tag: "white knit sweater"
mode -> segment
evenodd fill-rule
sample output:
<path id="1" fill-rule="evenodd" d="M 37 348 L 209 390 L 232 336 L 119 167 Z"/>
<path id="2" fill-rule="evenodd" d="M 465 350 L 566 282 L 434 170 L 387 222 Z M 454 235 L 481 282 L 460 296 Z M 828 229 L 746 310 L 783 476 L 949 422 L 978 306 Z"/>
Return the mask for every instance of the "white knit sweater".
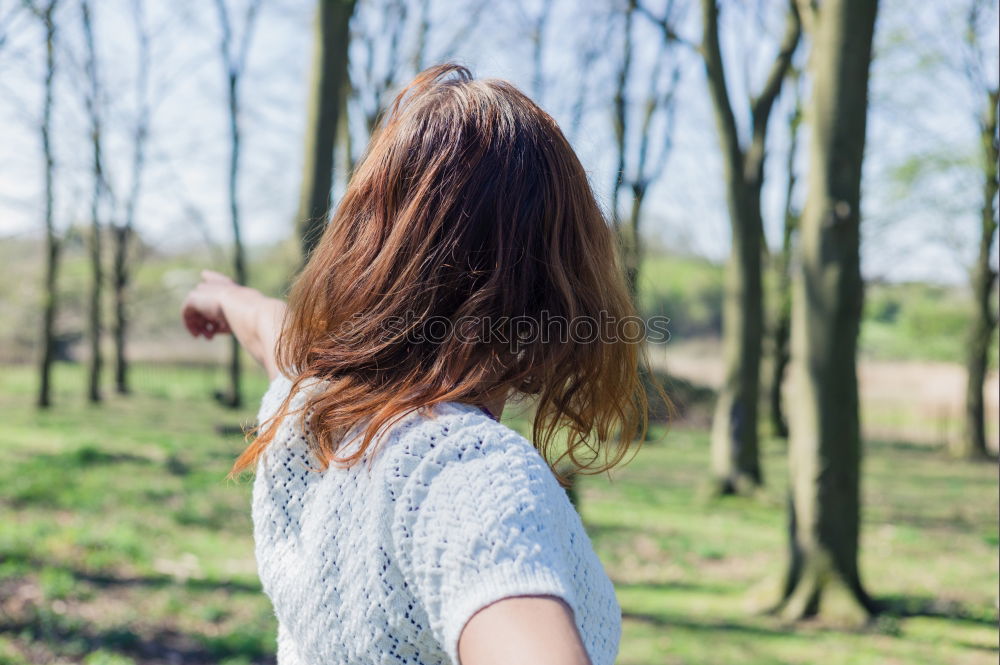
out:
<path id="1" fill-rule="evenodd" d="M 470 405 L 447 403 L 429 413 L 413 412 L 388 432 L 371 458 L 346 469 L 333 467 L 318 473 L 299 417 L 287 416 L 258 466 L 253 492 L 253 521 L 259 575 L 278 617 L 278 665 L 458 664 L 457 645 L 463 626 L 478 610 L 501 598 L 519 595 L 553 595 L 569 604 L 593 665 L 613 664 L 620 638 L 621 614 L 614 592 L 578 516 L 542 458 L 527 440 Z M 262 399 L 259 423 L 273 415 L 291 387 L 289 379 L 278 376 Z M 293 397 L 292 408 L 302 406 L 302 393 Z"/>

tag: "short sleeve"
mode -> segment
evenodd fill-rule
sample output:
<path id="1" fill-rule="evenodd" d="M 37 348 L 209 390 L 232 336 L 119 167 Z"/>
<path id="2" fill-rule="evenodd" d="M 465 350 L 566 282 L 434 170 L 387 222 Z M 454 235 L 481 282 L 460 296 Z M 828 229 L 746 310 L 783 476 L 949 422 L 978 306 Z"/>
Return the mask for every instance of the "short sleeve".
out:
<path id="1" fill-rule="evenodd" d="M 560 515 L 567 498 L 543 460 L 528 442 L 512 433 L 504 445 L 486 445 L 474 436 L 465 435 L 463 441 L 446 444 L 416 467 L 406 483 L 395 508 L 394 538 L 404 578 L 428 615 L 431 632 L 456 664 L 458 639 L 466 623 L 479 610 L 503 598 L 524 595 L 547 595 L 559 597 L 574 609 L 572 575 L 567 569 Z"/>

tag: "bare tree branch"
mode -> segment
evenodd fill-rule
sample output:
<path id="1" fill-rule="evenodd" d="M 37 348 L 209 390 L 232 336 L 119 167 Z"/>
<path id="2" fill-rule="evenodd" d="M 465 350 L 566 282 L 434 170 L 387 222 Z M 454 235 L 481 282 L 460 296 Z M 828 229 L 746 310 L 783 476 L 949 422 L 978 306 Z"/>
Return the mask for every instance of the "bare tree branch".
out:
<path id="1" fill-rule="evenodd" d="M 702 51 L 710 93 L 713 99 L 713 106 L 727 164 L 738 164 L 743 162 L 743 150 L 740 145 L 738 129 L 729 95 L 719 39 L 719 29 L 718 25 L 719 11 L 717 0 L 702 0 L 702 20 L 703 30 Z"/>
<path id="2" fill-rule="evenodd" d="M 676 43 L 686 46 L 695 52 L 701 52 L 701 45 L 684 37 L 677 32 L 675 25 L 671 18 L 674 1 L 671 0 L 663 17 L 657 16 L 645 5 L 640 2 L 637 6 L 637 11 L 653 24 L 660 28 L 664 38 L 667 42 Z"/>
<path id="3" fill-rule="evenodd" d="M 761 91 L 751 102 L 751 113 L 754 124 L 754 132 L 766 133 L 766 125 L 773 105 L 781 90 L 783 82 L 791 64 L 794 53 L 800 41 L 802 26 L 798 7 L 794 1 L 789 3 L 789 7 L 786 13 L 786 23 L 785 32 L 777 54 Z"/>
<path id="4" fill-rule="evenodd" d="M 805 31 L 810 34 L 813 33 L 819 8 L 818 0 L 795 0 L 800 18 Z"/>
<path id="5" fill-rule="evenodd" d="M 464 11 L 465 21 L 452 33 L 451 37 L 446 43 L 444 47 L 430 62 L 434 62 L 452 57 L 459 48 L 461 44 L 473 34 L 475 26 L 478 24 L 487 5 L 487 0 L 470 0 L 471 8 Z"/>

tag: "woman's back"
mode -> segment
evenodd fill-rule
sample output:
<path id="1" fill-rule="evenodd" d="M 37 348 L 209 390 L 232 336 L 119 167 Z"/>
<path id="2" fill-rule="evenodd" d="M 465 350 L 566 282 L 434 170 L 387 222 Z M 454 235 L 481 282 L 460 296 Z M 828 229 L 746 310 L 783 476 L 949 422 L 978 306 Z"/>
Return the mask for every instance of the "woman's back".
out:
<path id="1" fill-rule="evenodd" d="M 254 519 L 260 575 L 279 618 L 280 665 L 332 663 L 457 663 L 459 651 L 466 665 L 606 665 L 614 660 L 622 622 L 614 591 L 572 506 L 544 458 L 559 456 L 577 474 L 603 473 L 631 455 L 645 430 L 648 403 L 641 368 L 643 322 L 638 318 L 617 255 L 617 240 L 592 193 L 586 172 L 553 118 L 507 81 L 474 79 L 462 66 L 442 65 L 424 71 L 395 98 L 322 235 L 290 290 L 288 306 L 210 272 L 181 308 L 192 335 L 232 332 L 275 380 L 262 404 L 257 435 L 233 466 L 233 474 L 255 469 Z M 529 398 L 534 410 L 532 443 L 491 419 L 510 398 Z"/>
<path id="2" fill-rule="evenodd" d="M 272 600 L 279 623 L 279 662 L 283 665 L 342 663 L 457 663 L 457 641 L 466 622 L 478 610 L 502 598 L 521 595 L 547 595 L 562 598 L 574 612 L 574 619 L 593 665 L 612 664 L 619 645 L 621 614 L 613 590 L 575 511 L 542 458 L 527 440 L 468 404 L 446 403 L 435 406 L 433 413 L 411 412 L 393 426 L 364 460 L 347 468 L 332 466 L 320 473 L 308 445 L 309 435 L 296 415 L 285 415 L 258 467 L 254 488 L 253 515 L 258 565 L 263 587 Z M 281 375 L 273 381 L 260 406 L 260 423 L 274 415 L 291 389 L 291 382 Z M 293 410 L 306 402 L 299 393 L 290 400 Z"/>

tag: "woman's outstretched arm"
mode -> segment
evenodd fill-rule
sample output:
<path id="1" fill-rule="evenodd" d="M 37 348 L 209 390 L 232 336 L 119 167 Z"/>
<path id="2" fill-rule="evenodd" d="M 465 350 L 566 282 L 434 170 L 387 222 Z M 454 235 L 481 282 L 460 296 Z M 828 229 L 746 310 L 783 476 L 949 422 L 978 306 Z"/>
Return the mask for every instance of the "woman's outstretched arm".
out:
<path id="1" fill-rule="evenodd" d="M 275 349 L 286 306 L 283 301 L 267 297 L 254 289 L 238 285 L 226 276 L 213 271 L 206 270 L 201 273 L 202 280 L 186 297 L 181 308 L 182 315 L 185 325 L 193 337 L 201 335 L 210 340 L 218 333 L 232 333 L 248 353 L 262 365 L 271 380 L 279 374 L 275 359 Z"/>

